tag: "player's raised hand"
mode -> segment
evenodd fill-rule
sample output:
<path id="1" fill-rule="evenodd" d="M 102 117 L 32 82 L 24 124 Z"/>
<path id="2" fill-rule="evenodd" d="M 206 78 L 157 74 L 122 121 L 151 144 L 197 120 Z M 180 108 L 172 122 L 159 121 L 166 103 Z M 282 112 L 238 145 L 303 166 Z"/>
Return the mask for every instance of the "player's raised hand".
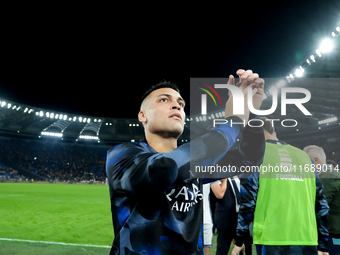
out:
<path id="1" fill-rule="evenodd" d="M 237 116 L 239 117 L 246 122 L 248 121 L 249 114 L 249 110 L 248 109 L 244 109 L 244 113 L 242 114 L 234 114 L 234 100 L 236 100 L 238 99 L 235 99 L 233 93 L 229 90 L 228 94 L 229 96 L 225 106 L 225 118 L 227 118 L 233 116 Z M 230 75 L 229 77 L 228 84 L 231 85 L 235 86 L 235 79 L 233 75 Z M 246 108 L 248 108 L 247 106 Z"/>
<path id="2" fill-rule="evenodd" d="M 229 98 L 226 104 L 225 111 L 225 116 L 226 118 L 232 116 L 237 116 L 244 120 L 248 123 L 249 115 L 249 108 L 247 103 L 248 99 L 248 87 L 250 87 L 253 89 L 251 91 L 253 100 L 257 92 L 258 93 L 262 85 L 262 95 L 259 106 L 261 106 L 263 94 L 263 87 L 264 83 L 263 79 L 260 79 L 258 74 L 254 73 L 250 70 L 244 71 L 246 70 L 240 69 L 235 73 L 240 77 L 239 81 L 236 85 L 242 92 L 244 96 L 243 98 L 244 102 L 244 114 L 234 114 L 233 108 L 234 104 L 234 100 L 235 100 L 233 95 L 229 90 Z M 235 80 L 234 76 L 230 75 L 229 78 L 228 84 L 233 85 L 235 85 Z"/>
<path id="3" fill-rule="evenodd" d="M 264 79 L 260 78 L 258 74 L 256 73 L 252 73 L 251 69 L 246 71 L 242 69 L 240 69 L 236 72 L 239 76 L 240 80 L 236 85 L 238 87 L 242 87 L 242 88 L 250 86 L 253 89 L 257 89 L 256 93 L 253 93 L 252 101 L 253 103 L 253 107 L 258 110 L 259 110 L 262 104 L 264 93 L 264 86 L 265 82 Z"/>

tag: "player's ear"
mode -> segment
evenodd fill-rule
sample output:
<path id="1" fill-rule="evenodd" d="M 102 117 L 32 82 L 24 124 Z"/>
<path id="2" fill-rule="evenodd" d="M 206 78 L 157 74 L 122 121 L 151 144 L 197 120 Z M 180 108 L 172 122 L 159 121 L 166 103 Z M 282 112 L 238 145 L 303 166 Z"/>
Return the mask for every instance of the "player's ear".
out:
<path id="1" fill-rule="evenodd" d="M 141 110 L 138 114 L 138 119 L 143 125 L 146 124 L 147 120 L 146 114 L 144 110 Z"/>

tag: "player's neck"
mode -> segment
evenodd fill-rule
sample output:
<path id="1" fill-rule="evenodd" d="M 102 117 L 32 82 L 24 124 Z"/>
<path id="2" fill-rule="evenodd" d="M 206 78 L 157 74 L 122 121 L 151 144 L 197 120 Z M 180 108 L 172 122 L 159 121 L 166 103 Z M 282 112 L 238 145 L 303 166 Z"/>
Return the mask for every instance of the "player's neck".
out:
<path id="1" fill-rule="evenodd" d="M 265 138 L 265 140 L 272 140 L 279 141 L 279 140 L 276 135 L 276 133 L 270 134 L 268 132 L 264 132 Z"/>
<path id="2" fill-rule="evenodd" d="M 148 144 L 159 153 L 166 153 L 171 151 L 177 148 L 177 138 L 171 137 L 163 137 L 156 134 L 152 134 L 148 133 L 150 134 L 146 134 L 146 139 Z"/>

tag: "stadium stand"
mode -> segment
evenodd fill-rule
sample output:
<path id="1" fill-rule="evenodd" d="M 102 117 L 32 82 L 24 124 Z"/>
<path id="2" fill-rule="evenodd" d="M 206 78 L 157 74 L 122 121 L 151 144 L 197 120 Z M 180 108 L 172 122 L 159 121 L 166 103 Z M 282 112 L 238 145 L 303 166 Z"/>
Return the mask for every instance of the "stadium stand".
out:
<path id="1" fill-rule="evenodd" d="M 26 177 L 52 182 L 59 181 L 79 182 L 83 181 L 92 182 L 90 181 L 105 182 L 105 159 L 108 146 L 94 145 L 91 146 L 85 145 L 64 143 L 53 141 L 30 140 L 0 137 L 0 148 L 2 171 L 4 171 L 4 176 L 13 176 L 13 170 L 22 174 Z"/>

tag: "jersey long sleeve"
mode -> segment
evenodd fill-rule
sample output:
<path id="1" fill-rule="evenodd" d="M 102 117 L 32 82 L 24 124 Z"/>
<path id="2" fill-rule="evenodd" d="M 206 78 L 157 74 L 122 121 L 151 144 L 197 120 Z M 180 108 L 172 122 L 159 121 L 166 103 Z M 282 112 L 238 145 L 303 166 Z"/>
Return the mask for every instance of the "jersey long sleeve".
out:
<path id="1" fill-rule="evenodd" d="M 127 143 L 116 146 L 108 152 L 106 169 L 109 181 L 112 217 L 115 237 L 110 254 L 203 254 L 202 224 L 203 220 L 203 204 L 202 187 L 203 181 L 208 182 L 213 179 L 192 178 L 190 171 L 191 164 L 211 165 L 221 162 L 238 165 L 243 164 L 262 164 L 264 149 L 264 141 L 263 134 L 254 128 L 247 127 L 243 129 L 241 125 L 231 125 L 227 123 L 220 126 L 202 136 L 167 153 L 158 153 L 146 143 L 142 142 L 136 143 Z M 240 149 L 230 150 L 241 130 L 243 134 Z M 255 144 L 250 138 L 253 133 L 257 136 L 262 137 L 263 144 Z M 215 174 L 213 178 L 222 178 L 238 174 L 232 173 Z M 260 151 L 263 146 L 263 153 L 254 159 L 251 152 Z M 228 118 L 239 122 L 241 118 L 235 117 Z"/>
<path id="2" fill-rule="evenodd" d="M 329 207 L 325 196 L 323 190 L 323 186 L 321 181 L 317 173 L 315 173 L 316 177 L 316 192 L 315 209 L 316 217 L 318 232 L 318 250 L 321 251 L 327 251 L 327 244 L 329 232 L 328 231 L 328 225 Z"/>

